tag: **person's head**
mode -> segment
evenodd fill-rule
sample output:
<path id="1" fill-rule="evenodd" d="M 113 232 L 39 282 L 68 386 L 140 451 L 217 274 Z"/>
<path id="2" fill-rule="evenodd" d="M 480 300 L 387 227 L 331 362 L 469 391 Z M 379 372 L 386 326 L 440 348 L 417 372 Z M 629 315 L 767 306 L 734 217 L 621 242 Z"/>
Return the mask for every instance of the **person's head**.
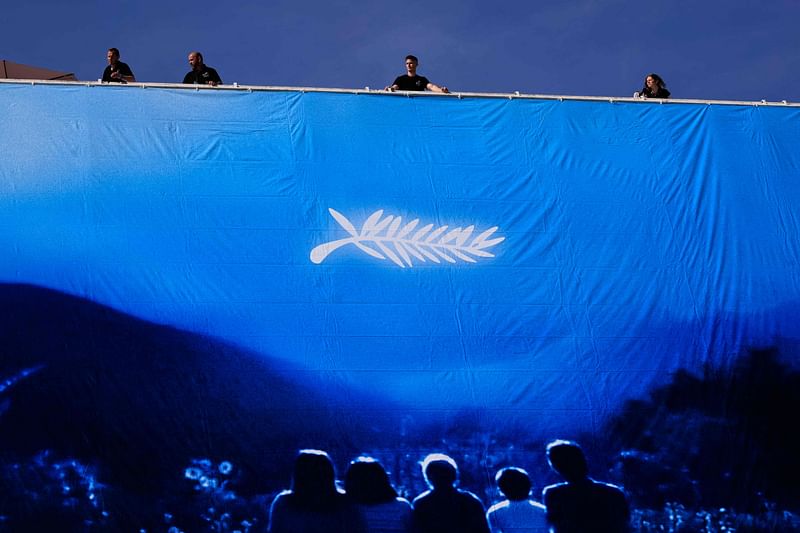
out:
<path id="1" fill-rule="evenodd" d="M 191 51 L 188 56 L 188 61 L 193 71 L 194 70 L 199 70 L 203 65 L 203 57 L 201 53 L 197 51 Z"/>
<path id="2" fill-rule="evenodd" d="M 507 467 L 498 471 L 495 478 L 496 484 L 504 496 L 512 501 L 522 501 L 528 498 L 532 486 L 530 478 L 527 472 L 521 468 L 513 467 Z"/>
<path id="3" fill-rule="evenodd" d="M 407 71 L 408 76 L 414 76 L 419 62 L 416 56 L 412 55 L 407 55 L 405 59 L 405 64 Z"/>
<path id="4" fill-rule="evenodd" d="M 329 501 L 338 494 L 335 478 L 335 472 L 333 464 L 328 454 L 324 451 L 311 449 L 305 449 L 299 451 L 295 461 L 292 482 L 291 492 L 299 500 L 308 504 L 312 504 Z"/>
<path id="5" fill-rule="evenodd" d="M 659 75 L 654 73 L 649 73 L 645 78 L 645 87 L 652 90 L 656 90 L 660 88 L 665 88 L 665 84 L 663 80 Z"/>
<path id="6" fill-rule="evenodd" d="M 107 54 L 107 60 L 109 64 L 113 64 L 117 62 L 119 60 L 120 54 L 119 50 L 113 47 L 108 49 Z"/>
<path id="7" fill-rule="evenodd" d="M 563 477 L 570 482 L 582 480 L 588 476 L 588 467 L 586 459 L 582 449 L 578 444 L 572 441 L 561 440 L 557 440 L 548 444 L 547 449 L 547 457 L 551 468 Z"/>
<path id="8" fill-rule="evenodd" d="M 434 453 L 425 457 L 421 464 L 424 477 L 428 485 L 433 489 L 444 489 L 453 487 L 458 478 L 458 469 L 455 461 L 447 455 L 438 453 Z"/>
<path id="9" fill-rule="evenodd" d="M 345 491 L 349 498 L 356 503 L 371 504 L 390 502 L 397 498 L 398 494 L 391 484 L 387 473 L 379 461 L 371 457 L 361 457 L 357 458 L 351 462 L 345 477 Z"/>

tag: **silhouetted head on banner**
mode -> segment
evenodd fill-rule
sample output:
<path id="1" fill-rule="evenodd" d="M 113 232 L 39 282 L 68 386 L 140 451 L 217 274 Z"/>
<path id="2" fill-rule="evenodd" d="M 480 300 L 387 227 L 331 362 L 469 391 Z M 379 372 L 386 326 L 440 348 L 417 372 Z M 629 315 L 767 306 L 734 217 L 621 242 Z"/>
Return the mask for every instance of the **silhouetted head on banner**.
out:
<path id="1" fill-rule="evenodd" d="M 558 440 L 548 443 L 547 450 L 547 455 L 548 461 L 553 470 L 559 474 L 569 482 L 580 481 L 588 476 L 588 467 L 586 459 L 582 449 L 578 444 L 572 441 Z"/>
<path id="2" fill-rule="evenodd" d="M 336 484 L 334 466 L 328 454 L 320 450 L 306 449 L 300 451 L 295 461 L 292 483 L 292 493 L 296 501 L 311 505 L 329 502 L 336 498 L 339 494 Z"/>
<path id="3" fill-rule="evenodd" d="M 381 463 L 371 457 L 362 456 L 351 462 L 345 477 L 345 491 L 349 498 L 356 503 L 365 504 L 375 504 L 393 501 L 398 495 L 396 491 L 392 486 L 387 473 Z"/>
<path id="4" fill-rule="evenodd" d="M 426 482 L 433 490 L 453 488 L 458 478 L 458 469 L 455 461 L 447 455 L 438 453 L 430 454 L 423 460 L 421 465 Z"/>
<path id="5" fill-rule="evenodd" d="M 496 475 L 495 480 L 499 489 L 508 500 L 515 501 L 522 501 L 528 498 L 532 485 L 529 475 L 525 470 L 515 467 L 507 467 L 498 471 Z"/>

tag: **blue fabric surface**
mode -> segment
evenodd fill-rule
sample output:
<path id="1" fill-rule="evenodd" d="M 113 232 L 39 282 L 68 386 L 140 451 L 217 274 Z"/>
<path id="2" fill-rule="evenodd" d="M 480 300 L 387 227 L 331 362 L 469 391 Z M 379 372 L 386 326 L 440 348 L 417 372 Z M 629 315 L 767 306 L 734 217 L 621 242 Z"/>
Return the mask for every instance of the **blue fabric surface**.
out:
<path id="1" fill-rule="evenodd" d="M 534 410 L 539 414 L 527 423 L 547 434 L 556 423 L 583 430 L 679 368 L 694 370 L 751 346 L 800 335 L 794 312 L 800 291 L 800 109 L 724 105 L 635 103 L 286 92 L 202 91 L 157 88 L 1 85 L 0 91 L 0 282 L 33 284 L 77 295 L 144 319 L 224 339 L 305 372 L 329 376 L 345 391 L 359 390 L 419 411 L 479 407 L 513 418 Z M 312 261 L 312 249 L 342 239 L 354 240 L 322 254 Z M 456 227 L 448 249 L 433 246 Z M 415 219 L 417 224 L 397 244 L 399 233 Z M 424 240 L 446 225 L 447 229 L 426 244 Z M 415 240 L 414 235 L 430 223 L 432 228 Z M 480 242 L 478 235 L 497 227 Z"/>

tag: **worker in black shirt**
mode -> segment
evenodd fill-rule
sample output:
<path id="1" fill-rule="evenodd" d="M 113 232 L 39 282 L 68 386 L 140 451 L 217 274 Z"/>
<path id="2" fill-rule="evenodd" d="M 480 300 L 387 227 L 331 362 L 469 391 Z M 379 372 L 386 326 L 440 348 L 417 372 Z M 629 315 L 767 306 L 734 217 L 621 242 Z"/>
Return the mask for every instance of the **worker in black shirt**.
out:
<path id="1" fill-rule="evenodd" d="M 664 99 L 669 98 L 671 94 L 667 89 L 664 81 L 658 74 L 652 73 L 645 76 L 644 86 L 638 94 L 639 97 L 644 98 L 660 98 Z"/>
<path id="2" fill-rule="evenodd" d="M 102 81 L 105 82 L 113 82 L 120 83 L 135 82 L 135 78 L 130 68 L 126 63 L 119 61 L 120 53 L 118 49 L 113 47 L 108 49 L 107 56 L 108 65 L 103 72 Z"/>
<path id="3" fill-rule="evenodd" d="M 431 82 L 425 76 L 418 76 L 416 72 L 418 65 L 418 59 L 413 55 L 408 55 L 405 59 L 405 63 L 407 74 L 397 77 L 392 84 L 384 89 L 391 92 L 399 90 L 406 91 L 424 91 L 427 89 L 434 92 L 449 93 L 448 87 L 441 87 Z"/>
<path id="4" fill-rule="evenodd" d="M 204 64 L 202 54 L 197 51 L 193 51 L 188 56 L 188 61 L 192 69 L 183 79 L 183 84 L 205 84 L 215 86 L 223 83 L 216 70 Z"/>

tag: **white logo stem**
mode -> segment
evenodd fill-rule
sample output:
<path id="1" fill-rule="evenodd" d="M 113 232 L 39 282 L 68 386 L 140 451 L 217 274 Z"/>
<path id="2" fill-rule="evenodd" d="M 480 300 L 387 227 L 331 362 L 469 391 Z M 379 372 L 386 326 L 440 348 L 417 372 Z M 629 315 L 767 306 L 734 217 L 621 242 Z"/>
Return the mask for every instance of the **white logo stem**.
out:
<path id="1" fill-rule="evenodd" d="M 383 260 L 388 259 L 403 268 L 413 266 L 413 259 L 423 262 L 429 260 L 438 264 L 443 260 L 449 263 L 456 263 L 457 259 L 474 264 L 477 258 L 489 258 L 495 255 L 485 250 L 505 240 L 503 237 L 488 238 L 499 229 L 495 226 L 481 233 L 468 242 L 474 231 L 474 225 L 449 230 L 447 225 L 435 229 L 433 224 L 425 225 L 412 234 L 419 223 L 419 219 L 415 219 L 401 226 L 403 218 L 390 215 L 383 217 L 383 210 L 378 210 L 367 219 L 359 230 L 343 215 L 330 207 L 328 212 L 351 237 L 325 243 L 314 248 L 310 254 L 311 261 L 316 264 L 321 263 L 330 254 L 337 249 L 348 244 L 352 244 L 372 257 Z"/>

